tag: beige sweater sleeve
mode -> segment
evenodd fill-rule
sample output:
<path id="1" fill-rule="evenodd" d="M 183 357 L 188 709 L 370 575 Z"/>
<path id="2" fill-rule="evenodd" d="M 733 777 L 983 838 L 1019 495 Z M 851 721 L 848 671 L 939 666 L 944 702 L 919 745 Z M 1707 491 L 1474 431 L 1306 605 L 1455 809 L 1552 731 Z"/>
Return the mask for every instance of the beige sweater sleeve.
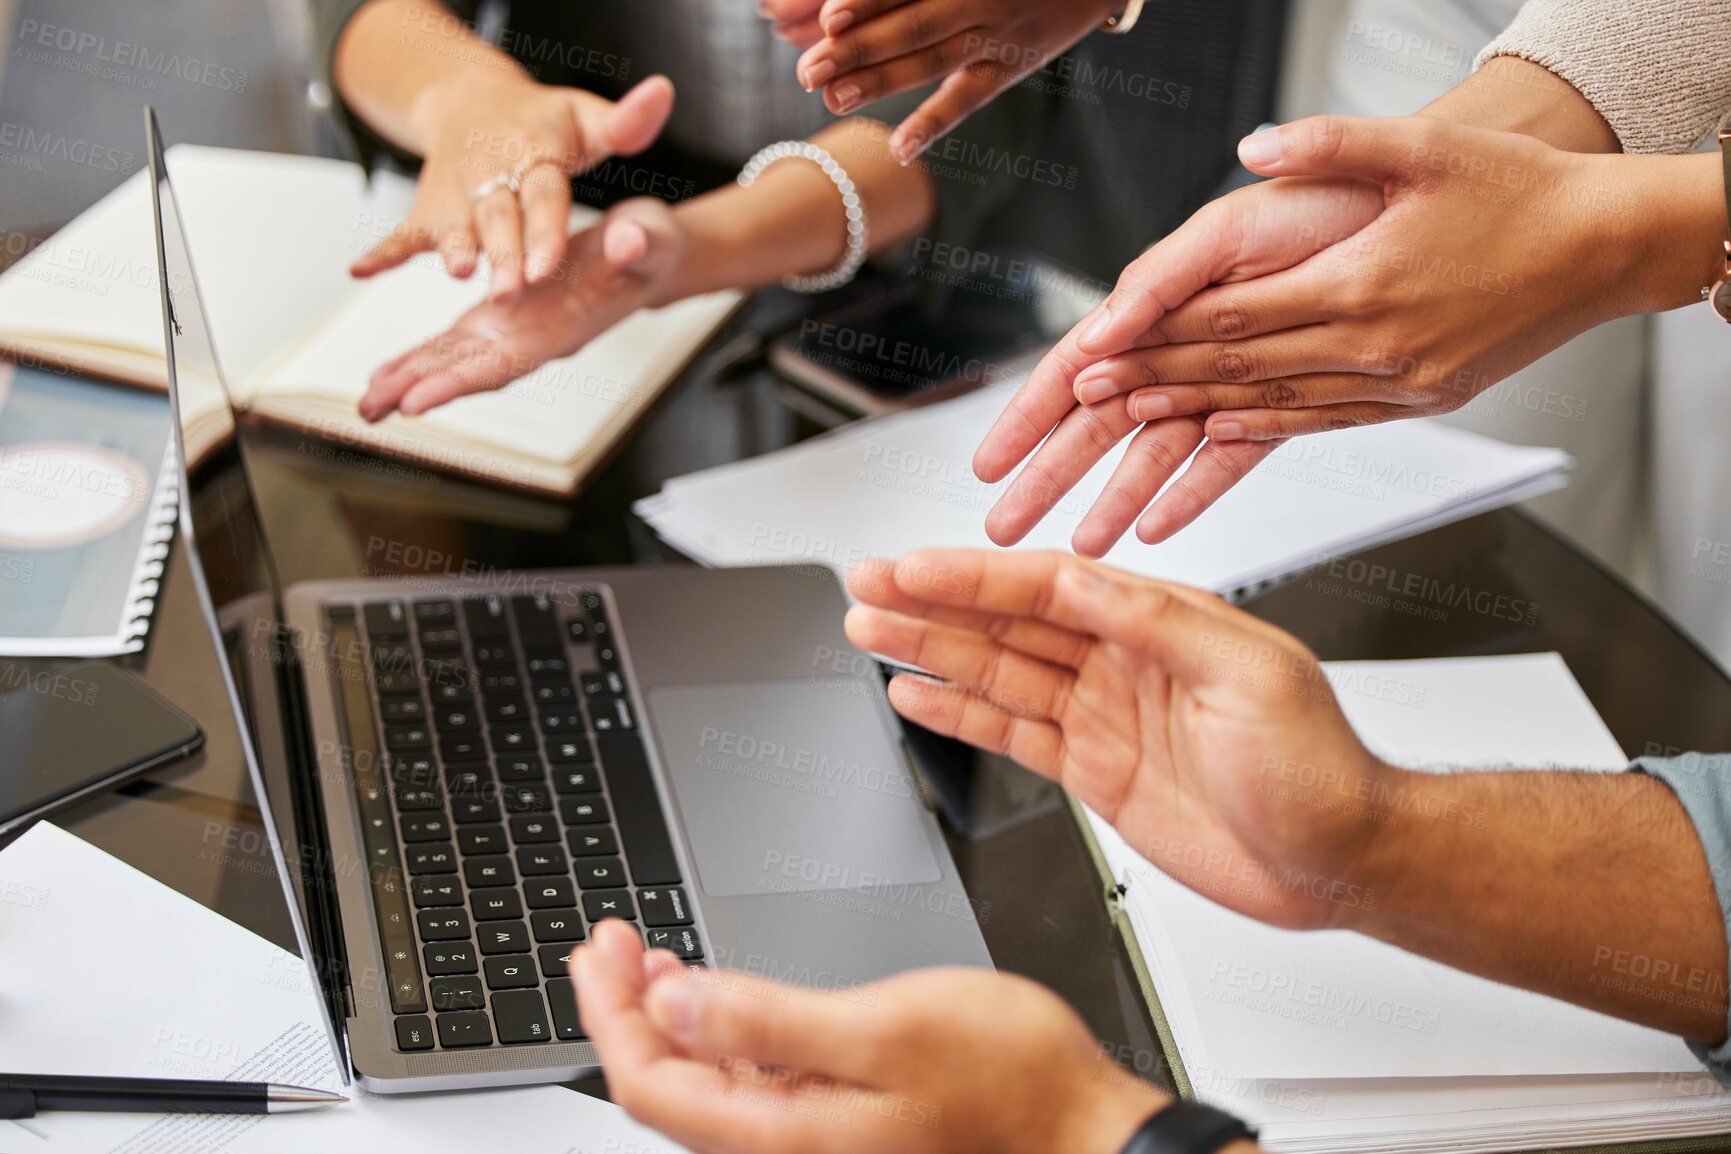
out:
<path id="1" fill-rule="evenodd" d="M 1721 116 L 1731 107 L 1731 0 L 1528 0 L 1509 28 L 1478 56 L 1478 65 L 1495 56 L 1518 56 L 1548 69 L 1573 85 L 1605 118 L 1627 153 L 1689 153 L 1714 131 Z"/>

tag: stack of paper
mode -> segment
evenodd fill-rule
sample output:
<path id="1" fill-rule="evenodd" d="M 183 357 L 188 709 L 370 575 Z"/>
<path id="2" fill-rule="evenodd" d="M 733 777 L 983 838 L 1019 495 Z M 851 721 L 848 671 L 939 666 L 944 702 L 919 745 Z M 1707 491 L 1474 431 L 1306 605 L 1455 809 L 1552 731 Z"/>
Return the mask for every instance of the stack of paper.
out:
<path id="1" fill-rule="evenodd" d="M 991 388 L 892 417 L 864 421 L 766 456 L 671 480 L 659 494 L 636 503 L 636 511 L 676 548 L 709 566 L 815 563 L 846 570 L 868 555 L 896 556 L 922 546 L 990 546 L 983 523 L 1004 484 L 987 486 L 972 475 L 971 456 L 1010 394 Z M 1225 592 L 1295 572 L 1324 559 L 1409 535 L 1560 487 L 1570 459 L 1559 450 L 1517 447 L 1427 421 L 1405 421 L 1296 439 L 1281 448 L 1191 526 L 1166 543 L 1152 548 L 1127 535 L 1106 559 L 1131 571 Z M 1024 541 L 1023 548 L 1069 550 L 1072 534 L 1122 456 L 1122 447 L 1097 466 Z"/>
<path id="2" fill-rule="evenodd" d="M 616 1106 L 560 1087 L 383 1097 L 345 1086 L 303 961 L 49 823 L 39 823 L 0 855 L 0 1051 L 0 1069 L 8 1072 L 267 1081 L 337 1090 L 354 1100 L 327 1110 L 271 1116 L 48 1113 L 23 1121 L 0 1121 L 0 1151 L 53 1154 L 275 1154 L 282 1151 L 416 1151 L 421 1154 L 508 1150 L 525 1154 L 680 1154 L 680 1147 L 630 1121 Z"/>
<path id="3" fill-rule="evenodd" d="M 1278 1152 L 1503 1151 L 1633 1142 L 1731 1132 L 1731 1100 L 1675 1037 L 1444 967 L 1351 931 L 1293 932 L 1270 928 L 1213 903 L 1181 886 L 1134 851 L 1096 814 L 1089 822 L 1115 880 L 1185 1069 L 1199 1097 L 1261 1125 L 1263 1147 Z M 1611 771 L 1627 766 L 1623 754 L 1557 654 L 1451 660 L 1333 664 L 1327 669 L 1346 714 L 1369 747 L 1395 762 L 1427 769 L 1563 768 Z M 1467 823 L 1461 828 L 1462 851 L 1489 833 Z"/>

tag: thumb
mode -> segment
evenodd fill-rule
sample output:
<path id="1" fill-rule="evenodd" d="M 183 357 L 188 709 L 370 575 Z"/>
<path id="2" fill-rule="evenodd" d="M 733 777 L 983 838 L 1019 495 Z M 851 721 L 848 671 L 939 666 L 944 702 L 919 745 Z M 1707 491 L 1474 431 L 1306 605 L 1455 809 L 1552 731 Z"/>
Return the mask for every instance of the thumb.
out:
<path id="1" fill-rule="evenodd" d="M 597 147 L 614 154 L 629 155 L 641 152 L 652 144 L 664 127 L 673 109 L 675 90 L 672 82 L 665 76 L 653 75 L 640 82 L 619 99 L 604 116 L 595 133 Z"/>
<path id="2" fill-rule="evenodd" d="M 1238 153 L 1242 163 L 1252 171 L 1265 176 L 1345 176 L 1380 180 L 1406 170 L 1423 144 L 1431 138 L 1436 123 L 1418 118 L 1363 118 L 1318 116 L 1253 134 L 1240 142 Z"/>
<path id="3" fill-rule="evenodd" d="M 649 274 L 655 272 L 676 256 L 679 247 L 675 234 L 677 230 L 665 205 L 650 198 L 637 198 L 613 206 L 601 224 L 601 253 L 608 265 L 619 271 Z"/>

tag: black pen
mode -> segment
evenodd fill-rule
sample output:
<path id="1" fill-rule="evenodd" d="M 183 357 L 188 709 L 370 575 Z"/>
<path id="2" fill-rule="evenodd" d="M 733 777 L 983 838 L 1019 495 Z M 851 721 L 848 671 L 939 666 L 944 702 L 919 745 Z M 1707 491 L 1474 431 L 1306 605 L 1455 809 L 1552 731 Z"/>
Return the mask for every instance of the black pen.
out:
<path id="1" fill-rule="evenodd" d="M 349 1100 L 343 1095 L 316 1089 L 271 1083 L 43 1075 L 0 1075 L 0 1119 L 32 1118 L 38 1111 L 166 1112 L 260 1114 L 316 1109 Z"/>

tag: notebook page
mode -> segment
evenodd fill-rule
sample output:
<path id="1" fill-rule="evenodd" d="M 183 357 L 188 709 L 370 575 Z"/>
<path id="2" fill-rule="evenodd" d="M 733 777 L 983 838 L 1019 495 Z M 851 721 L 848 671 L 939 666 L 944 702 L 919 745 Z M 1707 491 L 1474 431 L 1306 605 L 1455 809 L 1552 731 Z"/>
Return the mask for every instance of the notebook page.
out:
<path id="1" fill-rule="evenodd" d="M 1116 875 L 1129 884 L 1127 902 L 1188 1064 L 1240 1078 L 1282 1079 L 1697 1072 L 1699 1065 L 1675 1037 L 1469 975 L 1346 931 L 1299 933 L 1274 929 L 1220 907 L 1171 880 L 1112 836 L 1100 839 Z M 1627 761 L 1557 654 L 1422 661 L 1329 663 L 1326 668 L 1347 715 L 1371 749 L 1405 761 L 1472 769 L 1566 765 L 1585 770 L 1622 770 Z M 1464 853 L 1486 815 L 1459 813 Z"/>

